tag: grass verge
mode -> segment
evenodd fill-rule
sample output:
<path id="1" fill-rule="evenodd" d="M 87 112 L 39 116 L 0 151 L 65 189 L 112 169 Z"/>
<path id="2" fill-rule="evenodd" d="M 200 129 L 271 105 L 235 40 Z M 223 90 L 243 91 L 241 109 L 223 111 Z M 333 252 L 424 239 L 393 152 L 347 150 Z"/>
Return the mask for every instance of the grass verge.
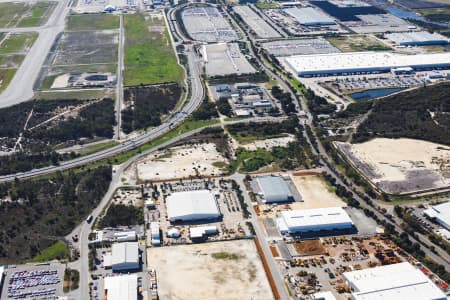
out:
<path id="1" fill-rule="evenodd" d="M 67 246 L 64 242 L 60 241 L 58 241 L 48 248 L 43 250 L 40 254 L 34 257 L 31 261 L 34 262 L 44 262 L 53 260 L 58 259 L 58 260 L 65 259 L 69 257 L 69 250 Z"/>

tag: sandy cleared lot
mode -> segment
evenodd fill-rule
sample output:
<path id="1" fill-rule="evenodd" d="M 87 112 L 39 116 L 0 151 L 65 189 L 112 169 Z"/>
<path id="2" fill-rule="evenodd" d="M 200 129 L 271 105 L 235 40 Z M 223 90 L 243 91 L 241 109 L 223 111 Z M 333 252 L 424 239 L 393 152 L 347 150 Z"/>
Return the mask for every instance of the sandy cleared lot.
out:
<path id="1" fill-rule="evenodd" d="M 161 299 L 176 300 L 187 299 L 208 300 L 212 299 L 219 300 L 243 300 L 247 299 L 258 300 L 274 299 L 253 240 L 239 240 L 237 241 L 219 242 L 158 248 L 149 248 L 147 254 L 149 268 L 155 268 L 158 280 L 158 292 Z M 222 258 L 228 254 L 229 258 Z"/>
<path id="2" fill-rule="evenodd" d="M 267 150 L 271 150 L 273 147 L 277 147 L 281 146 L 282 147 L 286 146 L 289 142 L 291 142 L 295 141 L 295 137 L 293 135 L 289 135 L 285 137 L 276 138 L 261 140 L 257 140 L 247 144 L 241 143 L 239 143 L 240 147 L 244 148 L 248 150 L 253 151 L 257 150 L 258 148 L 262 148 Z"/>
<path id="3" fill-rule="evenodd" d="M 325 182 L 320 177 L 315 175 L 301 176 L 296 176 L 290 175 L 291 179 L 299 192 L 302 196 L 303 202 L 295 202 L 291 204 L 292 209 L 300 209 L 319 208 L 336 207 L 338 206 L 345 207 L 346 203 L 341 200 L 335 193 L 329 190 Z"/>
<path id="4" fill-rule="evenodd" d="M 163 180 L 185 178 L 189 178 L 189 176 L 204 175 L 202 176 L 221 175 L 223 173 L 220 167 L 214 166 L 214 163 L 228 163 L 227 159 L 220 154 L 216 149 L 215 144 L 211 143 L 175 147 L 152 154 L 139 161 L 133 166 L 139 180 Z"/>
<path id="5" fill-rule="evenodd" d="M 438 188 L 450 186 L 450 178 L 448 175 L 450 168 L 450 147 L 425 141 L 404 138 L 398 139 L 377 138 L 360 144 L 336 143 L 340 150 L 346 154 L 348 158 L 369 179 L 387 192 L 392 193 L 399 193 L 410 192 L 433 188 Z M 447 171 L 447 177 L 444 175 Z"/>

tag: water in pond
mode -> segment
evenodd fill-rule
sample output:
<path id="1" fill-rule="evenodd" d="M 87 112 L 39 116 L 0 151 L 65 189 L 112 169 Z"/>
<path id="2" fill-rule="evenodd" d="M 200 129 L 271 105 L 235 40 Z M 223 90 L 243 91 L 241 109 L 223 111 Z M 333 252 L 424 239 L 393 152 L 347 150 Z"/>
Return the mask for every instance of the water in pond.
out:
<path id="1" fill-rule="evenodd" d="M 355 92 L 348 95 L 354 100 L 359 102 L 364 101 L 366 101 L 380 97 L 386 96 L 393 93 L 403 90 L 403 88 L 387 88 L 383 89 L 371 89 L 360 92 Z"/>
<path id="2" fill-rule="evenodd" d="M 450 28 L 450 23 L 438 22 L 431 21 L 424 17 L 411 11 L 408 11 L 395 6 L 393 6 L 383 1 L 376 1 L 377 5 L 388 11 L 390 13 L 400 18 L 405 19 L 411 19 L 421 21 L 427 23 L 436 25 L 448 28 Z"/>

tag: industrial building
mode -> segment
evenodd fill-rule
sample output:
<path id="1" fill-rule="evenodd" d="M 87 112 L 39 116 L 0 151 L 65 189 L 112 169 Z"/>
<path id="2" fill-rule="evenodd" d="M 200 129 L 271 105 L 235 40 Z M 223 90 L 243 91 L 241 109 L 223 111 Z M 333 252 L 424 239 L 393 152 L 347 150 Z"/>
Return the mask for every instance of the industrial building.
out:
<path id="1" fill-rule="evenodd" d="M 354 228 L 353 222 L 343 208 L 339 207 L 332 207 L 328 208 L 307 209 L 301 210 L 282 211 L 277 219 L 277 226 L 282 234 L 294 234 L 311 232 L 341 230 L 350 229 Z"/>
<path id="2" fill-rule="evenodd" d="M 398 46 L 415 46 L 436 45 L 445 45 L 449 43 L 449 39 L 437 33 L 432 33 L 425 31 L 421 31 L 419 32 L 412 32 L 390 33 L 385 35 L 386 38 L 394 42 Z"/>
<path id="3" fill-rule="evenodd" d="M 260 176 L 256 178 L 260 191 L 260 195 L 264 200 L 267 203 L 283 202 L 294 201 L 293 195 L 286 181 L 282 177 L 278 176 Z"/>
<path id="4" fill-rule="evenodd" d="M 432 281 L 419 270 L 407 262 L 400 263 L 343 273 L 342 275 L 348 286 L 353 290 L 352 297 L 353 300 L 373 300 L 377 299 L 390 300 L 406 299 L 423 300 L 445 300 L 446 296 Z"/>
<path id="5" fill-rule="evenodd" d="M 323 291 L 325 292 L 320 292 L 312 294 L 311 297 L 312 300 L 336 300 L 336 297 L 331 293 L 333 292 L 327 291 Z"/>
<path id="6" fill-rule="evenodd" d="M 116 232 L 114 233 L 114 237 L 115 241 L 120 242 L 132 242 L 137 240 L 136 232 L 134 231 L 125 231 L 121 232 Z"/>
<path id="7" fill-rule="evenodd" d="M 126 242 L 122 243 L 114 243 L 112 246 L 112 264 L 111 264 L 113 272 L 119 272 L 124 271 L 137 270 L 140 268 L 139 251 L 138 242 Z"/>
<path id="8" fill-rule="evenodd" d="M 183 221 L 205 220 L 210 219 L 218 219 L 221 215 L 215 196 L 209 190 L 197 190 L 193 191 L 179 192 L 174 193 L 167 197 L 166 202 L 168 218 L 170 222 Z"/>
<path id="9" fill-rule="evenodd" d="M 424 70 L 445 69 L 450 68 L 450 56 L 446 53 L 421 54 L 411 55 L 407 55 L 388 52 L 355 52 L 351 53 L 336 53 L 312 55 L 301 55 L 288 57 L 284 60 L 290 68 L 300 77 L 332 76 L 358 74 L 390 72 L 391 69 L 398 68 L 410 67 L 417 71 Z"/>
<path id="10" fill-rule="evenodd" d="M 317 9 L 311 7 L 307 7 L 301 8 L 294 7 L 283 10 L 288 14 L 297 20 L 301 25 L 308 26 L 319 26 L 336 25 L 335 21 L 329 16 Z"/>
<path id="11" fill-rule="evenodd" d="M 161 242 L 160 233 L 160 226 L 158 222 L 152 222 L 150 223 L 151 239 L 151 244 L 154 246 L 160 246 Z"/>
<path id="12" fill-rule="evenodd" d="M 104 299 L 111 300 L 137 300 L 138 292 L 138 281 L 137 275 L 124 275 L 122 276 L 106 277 L 104 280 L 104 289 L 105 295 Z"/>
<path id="13" fill-rule="evenodd" d="M 217 228 L 216 226 L 202 226 L 200 227 L 192 227 L 189 229 L 190 235 L 191 240 L 196 241 L 202 240 L 206 238 L 209 235 L 214 235 L 218 233 Z"/>
<path id="14" fill-rule="evenodd" d="M 424 211 L 424 214 L 430 218 L 433 219 L 441 225 L 441 226 L 450 231 L 450 202 L 448 202 L 441 204 L 433 206 L 432 206 Z"/>

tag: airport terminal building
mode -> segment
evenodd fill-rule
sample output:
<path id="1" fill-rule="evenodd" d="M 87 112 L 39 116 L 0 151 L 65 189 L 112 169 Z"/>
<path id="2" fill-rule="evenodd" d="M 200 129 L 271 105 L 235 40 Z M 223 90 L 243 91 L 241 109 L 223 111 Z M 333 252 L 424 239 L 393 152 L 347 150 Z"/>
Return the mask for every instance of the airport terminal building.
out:
<path id="1" fill-rule="evenodd" d="M 357 52 L 355 53 L 336 53 L 313 55 L 298 55 L 285 58 L 286 63 L 299 77 L 310 77 L 333 76 L 358 74 L 379 73 L 389 72 L 393 69 L 404 68 L 409 67 L 416 71 L 427 70 L 446 69 L 450 68 L 450 55 L 446 53 L 420 54 L 414 55 L 406 55 L 388 52 Z"/>

